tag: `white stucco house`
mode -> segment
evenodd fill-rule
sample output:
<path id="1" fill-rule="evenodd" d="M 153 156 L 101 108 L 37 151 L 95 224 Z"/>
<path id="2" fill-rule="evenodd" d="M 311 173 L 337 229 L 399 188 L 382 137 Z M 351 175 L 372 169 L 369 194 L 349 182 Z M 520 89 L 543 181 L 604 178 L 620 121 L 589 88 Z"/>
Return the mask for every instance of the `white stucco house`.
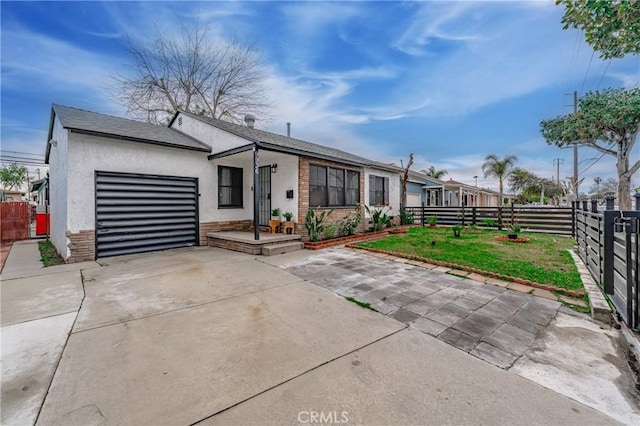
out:
<path id="1" fill-rule="evenodd" d="M 255 129 L 251 118 L 244 126 L 178 111 L 167 126 L 145 123 L 54 104 L 51 113 L 45 159 L 50 168 L 51 240 L 66 261 L 75 262 L 103 257 L 206 244 L 208 234 L 225 231 L 251 232 L 256 240 L 260 238 L 258 230 L 269 222 L 271 209 L 279 208 L 282 213 L 291 212 L 297 225 L 296 233 L 305 238 L 304 218 L 311 206 L 314 210 L 335 209 L 330 221 L 338 222 L 358 205 L 389 205 L 390 214 L 397 215 L 399 206 L 393 204 L 400 196 L 400 174 L 392 168 L 350 153 L 286 136 Z"/>

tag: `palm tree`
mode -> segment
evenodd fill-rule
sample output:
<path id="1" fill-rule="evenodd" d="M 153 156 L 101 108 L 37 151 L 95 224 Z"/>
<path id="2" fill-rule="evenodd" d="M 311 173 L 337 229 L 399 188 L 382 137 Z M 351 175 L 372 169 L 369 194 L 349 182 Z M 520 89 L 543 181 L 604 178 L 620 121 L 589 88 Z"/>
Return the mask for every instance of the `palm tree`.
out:
<path id="1" fill-rule="evenodd" d="M 602 178 L 598 177 L 596 177 L 594 178 L 594 182 L 596 185 L 596 197 L 599 198 L 600 198 L 600 185 L 602 182 Z"/>
<path id="2" fill-rule="evenodd" d="M 449 173 L 445 170 L 436 170 L 435 166 L 431 165 L 427 170 L 421 170 L 421 173 L 434 178 L 439 179 Z"/>
<path id="3" fill-rule="evenodd" d="M 482 167 L 485 177 L 494 177 L 499 179 L 499 192 L 500 196 L 499 207 L 502 207 L 504 203 L 503 188 L 504 180 L 509 177 L 514 169 L 514 166 L 517 161 L 517 156 L 509 155 L 501 159 L 501 158 L 494 154 L 491 154 L 486 156 Z M 502 224 L 502 209 L 498 208 L 498 220 L 501 227 Z"/>

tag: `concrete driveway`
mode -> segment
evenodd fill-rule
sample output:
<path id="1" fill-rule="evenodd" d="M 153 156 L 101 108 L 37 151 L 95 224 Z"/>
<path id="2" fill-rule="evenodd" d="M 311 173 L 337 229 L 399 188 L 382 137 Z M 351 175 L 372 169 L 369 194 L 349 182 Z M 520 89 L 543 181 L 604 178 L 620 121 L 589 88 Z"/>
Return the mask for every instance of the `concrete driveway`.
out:
<path id="1" fill-rule="evenodd" d="M 616 421 L 588 407 L 485 362 L 382 314 L 356 306 L 331 292 L 286 272 L 280 265 L 312 254 L 303 251 L 267 259 L 208 247 L 110 259 L 100 263 L 104 266 L 74 272 L 81 278 L 82 295 L 76 302 L 78 282 L 71 299 L 80 305 L 76 319 L 73 308 L 61 330 L 73 323 L 68 340 L 56 346 L 64 349 L 58 363 L 51 364 L 40 373 L 55 372 L 42 406 L 35 404 L 38 425 L 103 424 L 278 424 L 323 423 L 407 424 L 480 423 L 506 424 L 610 424 Z M 3 409 L 6 401 L 29 405 L 18 395 L 28 369 L 17 368 L 13 377 L 14 386 L 3 390 Z M 43 289 L 32 293 L 32 306 L 38 306 Z M 8 418 L 3 415 L 3 424 L 19 424 L 19 416 Z M 3 348 L 3 383 L 7 357 Z M 3 344 L 9 326 L 10 319 L 3 328 Z M 20 321 L 21 310 L 10 315 Z M 45 278 L 44 288 L 55 283 Z"/>

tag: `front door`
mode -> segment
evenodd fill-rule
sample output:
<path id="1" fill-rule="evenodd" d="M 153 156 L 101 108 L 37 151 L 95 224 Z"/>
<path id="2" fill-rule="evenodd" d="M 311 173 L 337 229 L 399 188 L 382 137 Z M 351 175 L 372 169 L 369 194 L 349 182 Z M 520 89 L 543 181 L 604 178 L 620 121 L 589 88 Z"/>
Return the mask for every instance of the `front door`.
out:
<path id="1" fill-rule="evenodd" d="M 259 168 L 259 226 L 268 226 L 271 215 L 271 170 L 270 166 L 263 166 Z"/>

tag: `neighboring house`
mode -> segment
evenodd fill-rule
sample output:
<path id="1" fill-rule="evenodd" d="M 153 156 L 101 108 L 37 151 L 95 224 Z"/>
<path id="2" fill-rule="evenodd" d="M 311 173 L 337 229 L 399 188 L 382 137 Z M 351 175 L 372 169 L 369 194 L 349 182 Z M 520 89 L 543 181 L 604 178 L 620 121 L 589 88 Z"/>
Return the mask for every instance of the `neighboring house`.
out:
<path id="1" fill-rule="evenodd" d="M 229 230 L 250 231 L 268 224 L 272 208 L 293 213 L 298 232 L 305 238 L 304 218 L 309 209 L 336 209 L 330 220 L 337 223 L 359 204 L 390 205 L 392 215 L 398 215 L 398 206 L 388 200 L 399 200 L 399 174 L 392 168 L 340 150 L 253 128 L 253 122 L 248 115 L 247 126 L 239 125 L 180 111 L 175 114 L 168 126 L 155 125 L 91 112 L 53 104 L 45 160 L 50 167 L 51 240 L 67 262 L 90 260 L 94 258 L 206 244 L 208 233 Z"/>
<path id="2" fill-rule="evenodd" d="M 31 182 L 30 194 L 31 194 L 31 200 L 35 201 L 38 206 L 44 206 L 46 201 L 46 178 L 42 178 L 44 179 L 39 179 Z"/>
<path id="3" fill-rule="evenodd" d="M 24 192 L 17 190 L 3 190 L 2 201 L 13 202 L 18 202 L 23 201 L 25 194 Z"/>

